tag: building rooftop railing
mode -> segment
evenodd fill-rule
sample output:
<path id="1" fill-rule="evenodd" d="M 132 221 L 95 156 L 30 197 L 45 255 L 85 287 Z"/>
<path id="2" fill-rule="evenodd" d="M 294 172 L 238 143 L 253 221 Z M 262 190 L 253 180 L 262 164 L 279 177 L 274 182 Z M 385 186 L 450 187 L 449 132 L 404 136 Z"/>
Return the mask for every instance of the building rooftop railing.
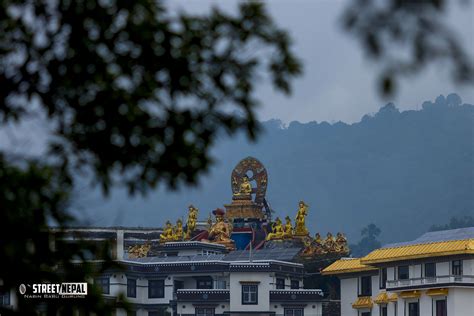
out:
<path id="1" fill-rule="evenodd" d="M 474 275 L 447 275 L 445 276 L 426 277 L 420 278 L 416 278 L 397 280 L 387 280 L 386 286 L 388 290 L 393 290 L 414 287 L 418 288 L 445 285 L 457 286 L 456 285 L 462 286 L 463 284 L 470 285 L 474 285 Z"/>

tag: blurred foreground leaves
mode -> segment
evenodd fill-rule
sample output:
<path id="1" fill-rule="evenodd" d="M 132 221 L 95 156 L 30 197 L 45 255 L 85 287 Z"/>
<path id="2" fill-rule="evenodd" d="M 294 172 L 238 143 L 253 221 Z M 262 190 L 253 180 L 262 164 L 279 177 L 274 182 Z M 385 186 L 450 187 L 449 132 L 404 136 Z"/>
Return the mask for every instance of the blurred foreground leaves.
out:
<path id="1" fill-rule="evenodd" d="M 301 65 L 290 49 L 291 42 L 287 33 L 276 26 L 260 3 L 243 3 L 235 15 L 229 15 L 216 9 L 201 16 L 168 12 L 161 2 L 149 0 L 125 1 L 67 1 L 12 1 L 0 1 L 0 120 L 3 125 L 19 122 L 32 117 L 44 117 L 51 133 L 46 156 L 32 158 L 0 152 L 0 205 L 2 209 L 0 248 L 2 290 L 17 289 L 19 283 L 81 281 L 96 272 L 84 262 L 88 253 L 98 251 L 93 245 L 81 244 L 70 245 L 58 239 L 53 243 L 47 226 L 63 227 L 75 222 L 68 214 L 68 201 L 74 186 L 74 174 L 90 174 L 106 194 L 112 185 L 124 185 L 133 193 L 145 193 L 161 182 L 173 188 L 184 183 L 195 183 L 197 176 L 208 168 L 211 161 L 209 150 L 219 132 L 225 131 L 231 134 L 243 129 L 249 137 L 254 138 L 258 130 L 254 112 L 258 102 L 254 92 L 255 83 L 260 80 L 271 81 L 276 90 L 289 94 L 291 79 L 301 72 Z M 67 315 L 74 308 L 106 314 L 107 307 L 94 287 L 86 300 L 70 301 L 66 304 L 19 301 L 18 313 L 23 314 L 42 308 L 53 315 L 57 310 Z M 82 262 L 79 267 L 71 261 Z M 111 263 L 109 258 L 103 267 Z"/>

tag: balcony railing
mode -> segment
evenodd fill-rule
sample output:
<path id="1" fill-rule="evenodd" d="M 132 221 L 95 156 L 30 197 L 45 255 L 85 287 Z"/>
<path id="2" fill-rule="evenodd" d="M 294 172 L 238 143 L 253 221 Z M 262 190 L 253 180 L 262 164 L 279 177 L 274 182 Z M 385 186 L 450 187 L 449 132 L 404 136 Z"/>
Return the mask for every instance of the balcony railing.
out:
<path id="1" fill-rule="evenodd" d="M 428 287 L 440 285 L 474 284 L 474 276 L 468 275 L 449 275 L 447 276 L 439 276 L 431 277 L 417 278 L 397 280 L 388 280 L 386 285 L 387 289 L 393 289 L 409 287 Z"/>
<path id="2" fill-rule="evenodd" d="M 230 296 L 229 295 L 229 289 L 181 289 L 176 291 L 176 301 L 191 301 L 214 302 L 222 302 L 229 301 Z"/>

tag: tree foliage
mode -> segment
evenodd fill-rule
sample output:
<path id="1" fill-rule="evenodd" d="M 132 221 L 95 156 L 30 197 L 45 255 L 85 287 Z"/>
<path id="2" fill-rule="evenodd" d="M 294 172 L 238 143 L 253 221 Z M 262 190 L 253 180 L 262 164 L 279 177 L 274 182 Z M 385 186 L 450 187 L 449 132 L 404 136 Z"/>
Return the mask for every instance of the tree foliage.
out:
<path id="1" fill-rule="evenodd" d="M 0 154 L 0 203 L 2 210 L 0 249 L 2 291 L 16 289 L 20 283 L 72 281 L 82 281 L 96 271 L 86 265 L 87 253 L 99 251 L 94 246 L 81 244 L 69 245 L 58 239 L 54 247 L 50 247 L 48 225 L 63 227 L 74 222 L 68 214 L 68 201 L 76 179 L 71 175 L 83 172 L 94 177 L 106 193 L 112 185 L 125 185 L 131 193 L 145 193 L 160 183 L 175 187 L 183 183 L 192 183 L 210 164 L 209 148 L 219 132 L 226 131 L 231 134 L 243 129 L 253 139 L 258 130 L 254 114 L 258 102 L 254 89 L 257 80 L 270 80 L 278 92 L 289 93 L 291 79 L 301 72 L 301 64 L 290 49 L 291 43 L 287 33 L 275 25 L 260 3 L 241 3 L 237 15 L 230 15 L 216 9 L 206 15 L 172 14 L 159 2 L 150 0 L 124 1 L 67 0 L 53 1 L 4 1 L 0 4 L 0 119 L 3 125 L 20 122 L 30 117 L 43 116 L 51 135 L 46 156 L 38 157 L 13 156 L 5 149 Z M 101 315 L 107 310 L 96 289 L 92 288 L 86 300 L 69 301 L 66 307 L 49 300 L 43 307 L 49 313 L 71 314 L 73 308 L 92 310 Z M 18 314 L 31 313 L 44 301 L 19 301 Z M 80 268 L 72 263 L 72 259 L 82 264 Z"/>
<path id="2" fill-rule="evenodd" d="M 432 225 L 429 230 L 430 231 L 437 231 L 448 230 L 453 229 L 470 227 L 474 227 L 474 217 L 472 216 L 465 216 L 461 217 L 451 217 L 451 218 L 448 224 Z"/>
<path id="3" fill-rule="evenodd" d="M 121 175 L 115 179 L 133 191 L 144 192 L 161 181 L 175 187 L 179 181 L 194 182 L 198 173 L 206 169 L 210 161 L 208 150 L 218 131 L 223 129 L 230 133 L 243 129 L 253 138 L 257 129 L 253 110 L 258 103 L 254 93 L 254 82 L 260 78 L 270 78 L 278 91 L 290 93 L 290 79 L 300 73 L 301 65 L 290 50 L 290 39 L 286 32 L 278 28 L 266 13 L 261 3 L 241 4 L 238 16 L 232 16 L 215 9 L 209 15 L 197 16 L 183 14 L 171 15 L 161 4 L 151 0 L 129 1 L 88 1 L 48 1 L 4 2 L 0 15 L 0 118 L 4 123 L 41 112 L 46 113 L 55 137 L 50 146 L 50 152 L 64 168 L 90 168 L 104 189 L 108 189 L 116 172 Z M 240 111 L 241 115 L 235 115 L 234 111 Z"/>
<path id="4" fill-rule="evenodd" d="M 381 234 L 381 230 L 374 224 L 372 223 L 365 227 L 361 231 L 361 240 L 356 244 L 350 246 L 351 254 L 356 257 L 363 257 L 369 253 L 373 250 L 381 247 L 381 242 L 376 238 Z"/>
<path id="5" fill-rule="evenodd" d="M 381 72 L 378 82 L 380 90 L 384 95 L 391 95 L 395 90 L 397 81 L 400 77 L 413 75 L 420 72 L 433 62 L 450 65 L 453 80 L 458 83 L 470 84 L 474 83 L 474 65 L 468 51 L 463 46 L 456 34 L 442 19 L 448 10 L 448 1 L 440 0 L 387 0 L 383 1 L 371 0 L 352 0 L 343 13 L 344 29 L 356 38 L 370 58 L 378 62 L 381 66 Z M 460 3 L 468 8 L 473 3 Z"/>

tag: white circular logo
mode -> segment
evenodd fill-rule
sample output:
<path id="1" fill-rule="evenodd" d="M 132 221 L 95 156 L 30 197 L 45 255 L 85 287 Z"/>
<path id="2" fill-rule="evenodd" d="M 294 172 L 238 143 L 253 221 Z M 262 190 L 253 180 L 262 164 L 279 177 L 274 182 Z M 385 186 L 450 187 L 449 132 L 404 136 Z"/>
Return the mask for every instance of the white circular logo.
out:
<path id="1" fill-rule="evenodd" d="M 19 291 L 23 296 L 26 292 L 26 286 L 23 284 L 22 283 L 19 287 Z"/>

